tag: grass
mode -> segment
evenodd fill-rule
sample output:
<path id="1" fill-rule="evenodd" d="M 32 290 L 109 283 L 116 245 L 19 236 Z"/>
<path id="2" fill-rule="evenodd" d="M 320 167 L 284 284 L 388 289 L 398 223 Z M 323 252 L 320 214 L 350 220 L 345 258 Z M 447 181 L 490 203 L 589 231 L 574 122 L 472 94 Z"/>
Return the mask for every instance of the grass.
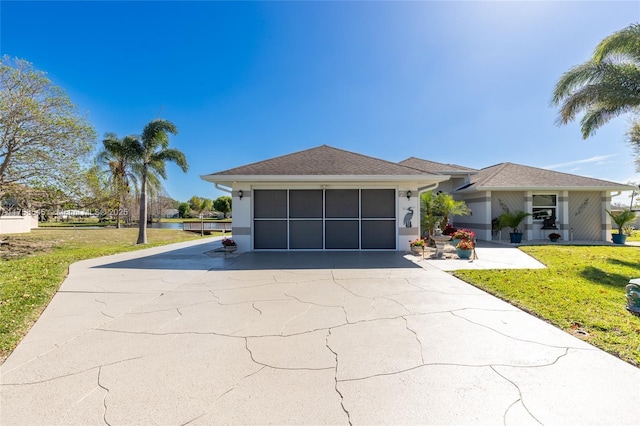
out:
<path id="1" fill-rule="evenodd" d="M 548 268 L 544 270 L 506 270 L 484 271 L 475 270 L 457 271 L 456 276 L 511 303 L 596 346 L 636 366 L 640 366 L 640 318 L 626 311 L 625 287 L 631 278 L 640 278 L 640 249 L 632 247 L 598 246 L 560 246 L 544 245 L 519 248 L 544 263 Z"/>
<path id="2" fill-rule="evenodd" d="M 631 242 L 640 242 L 640 230 L 634 230 L 632 234 L 627 237 L 626 241 Z"/>
<path id="3" fill-rule="evenodd" d="M 148 229 L 148 239 L 150 243 L 146 245 L 135 245 L 138 229 L 63 229 L 35 230 L 28 234 L 2 236 L 6 243 L 12 244 L 6 254 L 13 257 L 7 260 L 0 260 L 0 363 L 6 358 L 27 332 L 40 315 L 62 283 L 67 274 L 69 265 L 77 261 L 101 256 L 201 238 L 198 234 L 172 230 Z"/>

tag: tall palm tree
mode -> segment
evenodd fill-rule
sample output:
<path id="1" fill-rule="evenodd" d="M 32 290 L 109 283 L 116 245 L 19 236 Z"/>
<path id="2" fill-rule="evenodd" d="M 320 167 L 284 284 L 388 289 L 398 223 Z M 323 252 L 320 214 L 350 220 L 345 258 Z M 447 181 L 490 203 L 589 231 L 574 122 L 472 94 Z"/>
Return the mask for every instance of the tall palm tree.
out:
<path id="1" fill-rule="evenodd" d="M 144 127 L 143 132 L 139 139 L 135 138 L 131 144 L 134 161 L 134 169 L 140 178 L 141 183 L 140 200 L 139 231 L 137 244 L 147 244 L 146 226 L 147 206 L 147 191 L 150 186 L 158 187 L 159 181 L 158 176 L 166 180 L 166 162 L 172 162 L 178 165 L 186 173 L 188 169 L 188 164 L 185 155 L 180 151 L 169 147 L 169 134 L 177 134 L 177 127 L 168 120 L 160 119 L 154 119 Z"/>
<path id="2" fill-rule="evenodd" d="M 556 84 L 552 100 L 553 104 L 560 107 L 557 123 L 566 124 L 574 120 L 577 114 L 585 112 L 580 122 L 583 139 L 593 135 L 597 129 L 613 118 L 628 112 L 640 112 L 640 24 L 633 24 L 603 39 L 596 48 L 591 59 L 584 63 L 573 67 L 562 76 Z"/>
<path id="3" fill-rule="evenodd" d="M 110 179 L 111 189 L 117 201 L 115 210 L 116 214 L 116 227 L 120 229 L 120 218 L 127 195 L 131 192 L 131 186 L 137 187 L 137 179 L 133 169 L 133 152 L 131 148 L 136 138 L 129 136 L 119 139 L 115 133 L 107 133 L 103 142 L 103 148 L 98 154 L 97 159 L 99 164 L 108 168 L 110 175 Z"/>

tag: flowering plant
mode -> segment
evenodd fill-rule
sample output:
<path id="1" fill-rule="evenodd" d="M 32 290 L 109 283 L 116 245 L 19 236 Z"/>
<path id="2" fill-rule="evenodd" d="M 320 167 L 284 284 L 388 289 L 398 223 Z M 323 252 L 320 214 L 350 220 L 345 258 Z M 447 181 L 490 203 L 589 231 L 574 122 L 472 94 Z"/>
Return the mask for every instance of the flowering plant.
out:
<path id="1" fill-rule="evenodd" d="M 234 240 L 225 238 L 222 241 L 222 245 L 226 247 L 232 246 L 236 246 L 236 242 Z"/>
<path id="2" fill-rule="evenodd" d="M 410 246 L 413 247 L 424 247 L 425 245 L 425 241 L 422 239 L 418 238 L 418 239 L 411 241 L 410 242 Z"/>
<path id="3" fill-rule="evenodd" d="M 468 240 L 473 240 L 474 237 L 475 239 L 475 233 L 472 231 L 468 229 L 458 229 L 451 235 L 453 239 Z"/>
<path id="4" fill-rule="evenodd" d="M 462 240 L 457 244 L 456 248 L 458 249 L 465 250 L 472 250 L 474 249 L 474 245 L 473 241 L 469 240 Z"/>

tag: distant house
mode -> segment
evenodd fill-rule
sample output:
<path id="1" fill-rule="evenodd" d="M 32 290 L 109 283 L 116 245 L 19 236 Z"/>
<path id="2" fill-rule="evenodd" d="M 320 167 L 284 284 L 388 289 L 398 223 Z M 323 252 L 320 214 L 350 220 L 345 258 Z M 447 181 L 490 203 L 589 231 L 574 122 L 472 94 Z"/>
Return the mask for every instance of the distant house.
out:
<path id="1" fill-rule="evenodd" d="M 480 239 L 491 240 L 500 236 L 492 232 L 492 220 L 505 210 L 522 210 L 534 214 L 525 222 L 524 239 L 531 240 L 547 238 L 542 224 L 553 223 L 566 240 L 606 241 L 611 228 L 610 221 L 605 212 L 610 206 L 612 193 L 635 188 L 627 185 L 508 163 L 499 164 L 482 170 L 412 158 L 395 163 L 323 145 L 318 147 L 203 176 L 201 178 L 229 191 L 233 198 L 233 235 L 241 251 L 256 250 L 408 250 L 410 240 L 420 237 L 420 193 L 433 190 L 451 193 L 457 199 L 465 200 L 472 211 L 472 216 L 453 219 L 456 225 L 473 229 Z"/>

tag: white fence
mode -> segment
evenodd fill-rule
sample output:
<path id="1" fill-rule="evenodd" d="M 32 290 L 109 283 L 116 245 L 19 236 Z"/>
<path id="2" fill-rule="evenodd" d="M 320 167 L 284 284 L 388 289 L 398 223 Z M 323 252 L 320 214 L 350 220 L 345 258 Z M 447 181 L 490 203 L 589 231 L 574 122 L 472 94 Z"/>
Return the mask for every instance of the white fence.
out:
<path id="1" fill-rule="evenodd" d="M 38 227 L 38 216 L 25 215 L 27 216 L 4 216 L 0 217 L 0 234 L 27 233 L 32 229 Z"/>

